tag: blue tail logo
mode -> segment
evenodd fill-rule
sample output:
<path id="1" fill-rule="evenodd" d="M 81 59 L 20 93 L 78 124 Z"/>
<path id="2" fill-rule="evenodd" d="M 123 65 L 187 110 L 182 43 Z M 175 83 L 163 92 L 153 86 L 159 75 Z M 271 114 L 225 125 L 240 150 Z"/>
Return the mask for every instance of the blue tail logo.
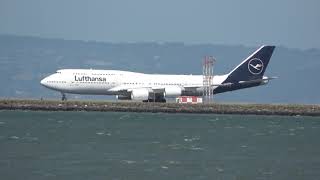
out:
<path id="1" fill-rule="evenodd" d="M 249 81 L 258 79 L 262 79 L 265 71 L 275 48 L 275 46 L 262 46 L 258 49 L 243 61 L 229 73 L 227 78 L 224 83 L 233 83 L 241 81 Z"/>
<path id="2" fill-rule="evenodd" d="M 249 72 L 253 74 L 253 75 L 257 75 L 262 73 L 264 67 L 263 63 L 260 59 L 256 58 L 254 58 L 250 60 L 248 64 L 248 68 Z"/>

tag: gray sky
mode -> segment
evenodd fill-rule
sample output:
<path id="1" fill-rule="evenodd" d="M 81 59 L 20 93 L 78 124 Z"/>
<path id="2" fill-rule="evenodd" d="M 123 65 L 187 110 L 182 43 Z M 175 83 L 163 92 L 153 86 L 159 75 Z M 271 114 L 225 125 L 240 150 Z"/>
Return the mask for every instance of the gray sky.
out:
<path id="1" fill-rule="evenodd" d="M 0 34 L 30 35 L 42 37 L 113 42 L 129 42 L 152 41 L 162 42 L 167 41 L 177 41 L 192 44 L 196 43 L 229 44 L 252 46 L 258 46 L 262 44 L 273 44 L 296 48 L 320 48 L 320 1 L 314 0 L 189 0 L 86 0 L 0 0 Z"/>

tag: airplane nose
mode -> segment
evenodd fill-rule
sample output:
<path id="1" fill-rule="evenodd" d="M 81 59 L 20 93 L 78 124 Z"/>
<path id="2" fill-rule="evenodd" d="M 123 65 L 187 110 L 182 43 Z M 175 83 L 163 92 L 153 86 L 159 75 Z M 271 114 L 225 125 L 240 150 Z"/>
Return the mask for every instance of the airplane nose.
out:
<path id="1" fill-rule="evenodd" d="M 47 84 L 47 80 L 46 79 L 48 78 L 45 78 L 41 80 L 40 83 L 41 85 L 46 86 Z"/>

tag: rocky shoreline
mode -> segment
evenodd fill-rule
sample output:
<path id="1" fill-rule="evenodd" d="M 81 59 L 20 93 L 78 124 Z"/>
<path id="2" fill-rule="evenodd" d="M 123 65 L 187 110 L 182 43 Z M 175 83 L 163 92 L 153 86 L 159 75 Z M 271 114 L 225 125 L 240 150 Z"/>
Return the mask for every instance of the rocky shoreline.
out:
<path id="1" fill-rule="evenodd" d="M 129 102 L 94 101 L 66 101 L 66 102 L 50 100 L 17 100 L 19 99 L 9 100 L 4 99 L 0 101 L 0 110 L 21 110 L 44 111 L 97 111 L 106 112 L 110 111 L 119 112 L 145 112 L 160 113 L 158 112 L 167 113 L 185 113 L 220 114 L 230 114 L 253 115 L 272 115 L 295 116 L 320 116 L 320 105 L 301 105 L 291 104 L 287 105 L 265 104 L 215 104 L 217 103 L 209 104 L 187 104 L 165 103 L 151 103 Z"/>

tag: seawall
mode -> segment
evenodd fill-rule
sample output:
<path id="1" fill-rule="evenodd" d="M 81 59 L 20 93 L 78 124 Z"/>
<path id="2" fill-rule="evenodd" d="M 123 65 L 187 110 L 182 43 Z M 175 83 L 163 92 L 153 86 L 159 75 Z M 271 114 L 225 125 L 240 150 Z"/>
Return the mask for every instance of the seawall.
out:
<path id="1" fill-rule="evenodd" d="M 102 101 L 66 101 L 66 102 L 50 100 L 4 100 L 0 100 L 0 110 L 18 110 L 51 111 L 98 111 L 105 112 L 109 111 L 122 112 L 149 112 L 156 113 L 160 112 L 165 113 L 195 113 L 218 114 L 230 114 L 253 115 L 266 115 L 303 116 L 320 116 L 320 105 L 299 105 L 291 104 L 287 105 L 265 104 L 215 104 L 217 103 L 209 104 L 187 104 L 165 103 L 120 102 Z"/>

